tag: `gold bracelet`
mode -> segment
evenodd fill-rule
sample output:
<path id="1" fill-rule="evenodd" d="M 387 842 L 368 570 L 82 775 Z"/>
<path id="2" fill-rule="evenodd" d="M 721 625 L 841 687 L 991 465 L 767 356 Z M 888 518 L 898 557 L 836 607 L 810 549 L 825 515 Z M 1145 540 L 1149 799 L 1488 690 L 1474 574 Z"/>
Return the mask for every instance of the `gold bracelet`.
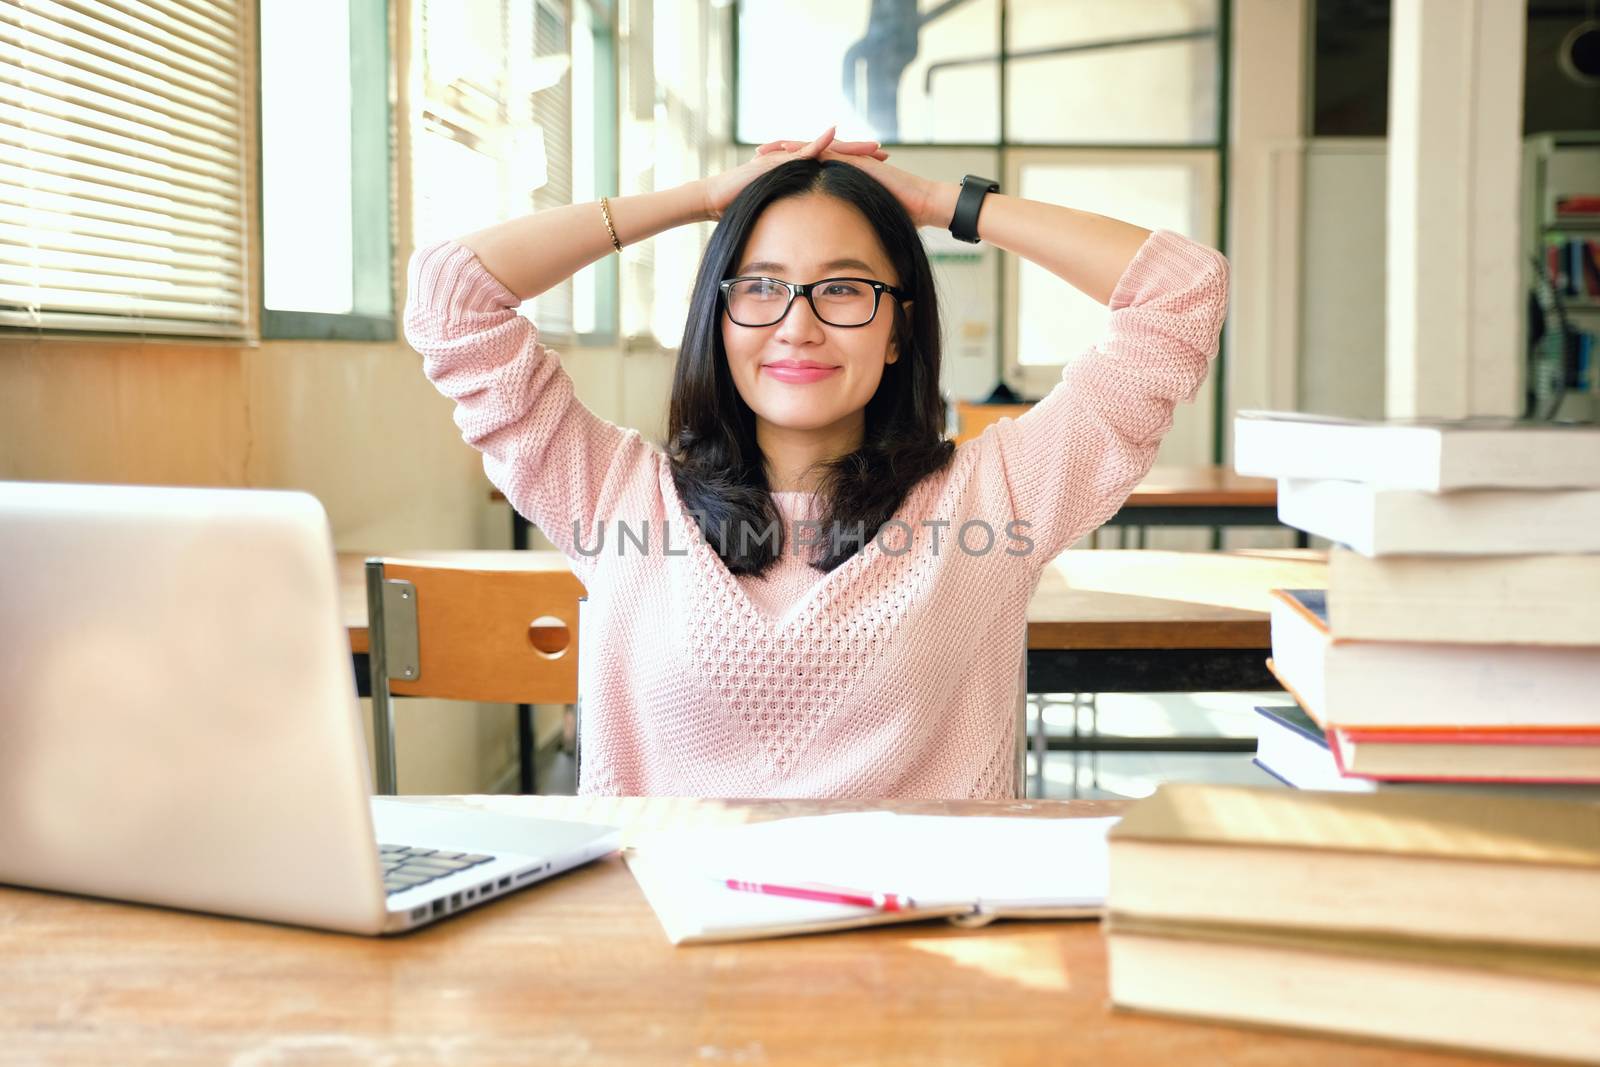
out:
<path id="1" fill-rule="evenodd" d="M 613 246 L 618 254 L 623 250 L 615 232 L 610 215 L 607 197 L 603 196 L 599 199 L 604 221 Z"/>

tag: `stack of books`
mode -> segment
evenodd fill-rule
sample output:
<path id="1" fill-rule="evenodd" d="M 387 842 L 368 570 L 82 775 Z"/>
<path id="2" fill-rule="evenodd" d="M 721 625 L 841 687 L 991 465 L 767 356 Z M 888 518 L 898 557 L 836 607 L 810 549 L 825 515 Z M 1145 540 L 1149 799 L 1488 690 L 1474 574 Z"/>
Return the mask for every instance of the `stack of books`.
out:
<path id="1" fill-rule="evenodd" d="M 1387 792 L 1366 795 L 1227 786 L 1168 784 L 1133 806 L 1109 835 L 1108 943 L 1111 1000 L 1118 1008 L 1458 1047 L 1481 1052 L 1600 1062 L 1600 804 L 1477 793 Z"/>
<path id="2" fill-rule="evenodd" d="M 1284 523 L 1332 541 L 1327 590 L 1274 590 L 1271 669 L 1299 707 L 1263 708 L 1258 763 L 1279 778 L 1300 788 L 1370 790 L 1375 782 L 1513 783 L 1561 788 L 1600 783 L 1600 426 L 1532 423 L 1503 419 L 1363 421 L 1287 413 L 1245 412 L 1236 420 L 1235 465 L 1240 473 L 1279 478 L 1279 516 Z"/>

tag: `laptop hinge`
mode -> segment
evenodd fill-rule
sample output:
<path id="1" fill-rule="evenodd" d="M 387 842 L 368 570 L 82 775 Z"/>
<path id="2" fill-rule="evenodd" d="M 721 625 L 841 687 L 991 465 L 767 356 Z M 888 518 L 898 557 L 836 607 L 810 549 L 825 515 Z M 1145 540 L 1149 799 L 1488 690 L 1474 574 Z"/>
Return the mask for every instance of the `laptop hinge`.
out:
<path id="1" fill-rule="evenodd" d="M 417 595 L 413 582 L 399 579 L 385 579 L 382 587 L 386 660 L 386 673 L 389 680 L 416 680 L 420 674 L 417 604 Z"/>

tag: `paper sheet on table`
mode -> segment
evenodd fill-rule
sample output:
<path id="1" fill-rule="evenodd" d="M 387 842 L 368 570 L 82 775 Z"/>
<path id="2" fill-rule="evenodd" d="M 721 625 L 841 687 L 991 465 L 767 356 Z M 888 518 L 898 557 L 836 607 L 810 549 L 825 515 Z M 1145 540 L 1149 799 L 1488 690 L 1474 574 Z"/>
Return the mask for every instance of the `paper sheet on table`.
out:
<path id="1" fill-rule="evenodd" d="M 735 827 L 660 833 L 640 843 L 626 859 L 673 943 L 773 936 L 921 918 L 974 914 L 1018 917 L 1095 914 L 1104 904 L 1108 877 L 1106 835 L 1115 818 L 1081 819 L 916 816 L 887 813 L 853 813 L 779 820 Z M 915 910 L 900 914 L 726 889 L 722 882 L 729 878 L 781 884 L 819 883 L 868 892 L 897 893 L 913 898 Z"/>

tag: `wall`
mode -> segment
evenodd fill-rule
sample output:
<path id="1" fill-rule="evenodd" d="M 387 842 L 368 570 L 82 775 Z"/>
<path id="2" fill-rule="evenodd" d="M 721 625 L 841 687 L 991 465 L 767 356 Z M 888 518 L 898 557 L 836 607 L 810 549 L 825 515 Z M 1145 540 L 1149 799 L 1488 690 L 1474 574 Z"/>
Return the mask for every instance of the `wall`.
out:
<path id="1" fill-rule="evenodd" d="M 1373 138 L 1323 138 L 1310 141 L 1305 152 L 1304 215 L 1300 255 L 1301 307 L 1299 327 L 1297 408 L 1306 411 L 1362 418 L 1382 418 L 1385 410 L 1385 267 L 1386 141 Z"/>

